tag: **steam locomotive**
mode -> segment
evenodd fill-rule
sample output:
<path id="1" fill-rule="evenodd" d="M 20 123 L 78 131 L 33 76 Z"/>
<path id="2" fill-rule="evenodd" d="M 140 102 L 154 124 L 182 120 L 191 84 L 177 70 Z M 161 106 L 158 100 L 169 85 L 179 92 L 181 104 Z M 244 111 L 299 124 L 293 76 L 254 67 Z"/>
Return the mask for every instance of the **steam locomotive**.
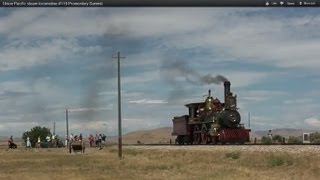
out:
<path id="1" fill-rule="evenodd" d="M 238 111 L 237 104 L 237 96 L 233 94 L 230 90 L 231 85 L 230 81 L 224 81 L 224 103 L 220 102 L 220 100 L 211 96 L 211 92 L 209 89 L 208 95 L 205 101 L 203 102 L 186 104 L 185 106 L 189 109 L 189 114 L 173 118 L 173 130 L 172 135 L 177 136 L 176 141 L 179 144 L 219 144 L 234 143 L 243 144 L 250 141 L 249 133 L 251 130 L 245 128 L 243 124 L 240 124 L 241 119 L 241 115 Z"/>

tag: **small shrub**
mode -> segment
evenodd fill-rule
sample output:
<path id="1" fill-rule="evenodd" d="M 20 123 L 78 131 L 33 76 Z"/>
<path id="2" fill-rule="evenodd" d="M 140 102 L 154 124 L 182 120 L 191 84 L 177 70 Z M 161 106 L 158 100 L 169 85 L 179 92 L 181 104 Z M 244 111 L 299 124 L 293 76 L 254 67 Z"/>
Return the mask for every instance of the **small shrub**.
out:
<path id="1" fill-rule="evenodd" d="M 111 153 L 115 153 L 119 151 L 116 149 L 110 149 L 109 152 Z"/>
<path id="2" fill-rule="evenodd" d="M 273 144 L 272 143 L 272 139 L 269 137 L 263 136 L 261 140 L 261 143 L 267 145 Z"/>
<path id="3" fill-rule="evenodd" d="M 132 149 L 126 149 L 122 151 L 124 152 L 122 153 L 129 155 L 138 156 L 136 155 L 141 154 L 144 152 Z"/>
<path id="4" fill-rule="evenodd" d="M 283 137 L 279 135 L 275 135 L 274 137 L 273 135 L 272 141 L 277 144 L 281 144 L 283 141 Z"/>
<path id="5" fill-rule="evenodd" d="M 230 153 L 226 153 L 226 156 L 227 158 L 238 159 L 240 158 L 240 152 L 228 152 Z"/>
<path id="6" fill-rule="evenodd" d="M 147 166 L 146 165 L 145 170 L 151 171 L 149 170 L 170 170 L 174 167 L 173 166 L 164 164 L 152 164 Z"/>
<path id="7" fill-rule="evenodd" d="M 302 144 L 302 136 L 297 137 L 291 136 L 289 136 L 288 140 L 288 144 Z"/>
<path id="8" fill-rule="evenodd" d="M 292 159 L 290 156 L 284 155 L 279 155 L 275 156 L 272 156 L 269 160 L 269 165 L 273 167 L 279 166 L 286 165 L 288 166 L 293 164 Z"/>

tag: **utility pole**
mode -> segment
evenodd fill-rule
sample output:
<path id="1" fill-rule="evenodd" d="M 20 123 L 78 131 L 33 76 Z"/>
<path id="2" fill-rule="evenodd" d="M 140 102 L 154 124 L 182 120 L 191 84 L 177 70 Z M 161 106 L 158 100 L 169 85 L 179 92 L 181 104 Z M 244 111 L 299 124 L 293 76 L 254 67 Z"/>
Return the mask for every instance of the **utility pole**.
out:
<path id="1" fill-rule="evenodd" d="M 250 129 L 250 111 L 248 114 L 248 119 L 249 127 Z"/>
<path id="2" fill-rule="evenodd" d="M 53 135 L 55 135 L 55 121 L 53 124 Z"/>
<path id="3" fill-rule="evenodd" d="M 120 73 L 120 59 L 124 59 L 126 57 L 121 57 L 120 55 L 120 51 L 119 53 L 118 51 L 117 56 L 116 56 L 111 57 L 117 59 L 118 69 L 118 155 L 120 160 L 122 157 L 122 141 L 121 118 L 121 90 Z"/>
<path id="4" fill-rule="evenodd" d="M 68 109 L 66 109 L 66 127 L 67 139 L 69 139 L 69 130 L 68 117 Z M 69 141 L 68 142 L 69 144 Z"/>

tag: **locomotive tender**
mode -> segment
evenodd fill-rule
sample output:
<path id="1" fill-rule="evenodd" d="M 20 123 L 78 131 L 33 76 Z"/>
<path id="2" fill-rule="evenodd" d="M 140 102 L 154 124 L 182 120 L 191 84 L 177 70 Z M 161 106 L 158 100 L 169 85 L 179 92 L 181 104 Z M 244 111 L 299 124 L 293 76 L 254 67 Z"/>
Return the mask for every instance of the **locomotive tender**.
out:
<path id="1" fill-rule="evenodd" d="M 243 144 L 250 141 L 249 135 L 250 129 L 246 129 L 243 124 L 240 124 L 241 118 L 240 114 L 237 107 L 237 96 L 233 94 L 230 90 L 231 83 L 228 81 L 224 81 L 224 103 L 221 103 L 220 100 L 211 96 L 211 91 L 209 90 L 208 96 L 204 102 L 186 104 L 185 106 L 188 108 L 190 114 L 173 118 L 173 131 L 172 135 L 177 136 L 176 141 L 179 144 L 215 144 L 220 143 L 224 144 L 229 143 L 236 143 Z"/>

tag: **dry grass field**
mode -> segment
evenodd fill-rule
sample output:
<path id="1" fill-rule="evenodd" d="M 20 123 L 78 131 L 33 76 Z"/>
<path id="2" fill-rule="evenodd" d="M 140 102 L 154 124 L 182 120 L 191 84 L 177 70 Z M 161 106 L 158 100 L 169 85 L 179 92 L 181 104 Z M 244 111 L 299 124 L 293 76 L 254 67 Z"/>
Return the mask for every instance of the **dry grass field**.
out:
<path id="1" fill-rule="evenodd" d="M 122 179 L 209 179 L 257 179 L 261 180 L 266 179 L 319 179 L 320 175 L 320 155 L 314 152 L 295 153 L 282 151 L 277 152 L 259 151 L 247 151 L 243 148 L 227 150 L 213 147 L 208 149 L 202 150 L 181 148 L 162 148 L 124 147 L 122 160 L 118 159 L 116 146 L 109 146 L 101 150 L 93 148 L 87 148 L 85 154 L 77 153 L 69 154 L 66 149 L 27 149 L 21 148 L 14 150 L 8 150 L 2 146 L 0 150 L 0 179 L 16 179 L 20 180 L 37 179 Z"/>

